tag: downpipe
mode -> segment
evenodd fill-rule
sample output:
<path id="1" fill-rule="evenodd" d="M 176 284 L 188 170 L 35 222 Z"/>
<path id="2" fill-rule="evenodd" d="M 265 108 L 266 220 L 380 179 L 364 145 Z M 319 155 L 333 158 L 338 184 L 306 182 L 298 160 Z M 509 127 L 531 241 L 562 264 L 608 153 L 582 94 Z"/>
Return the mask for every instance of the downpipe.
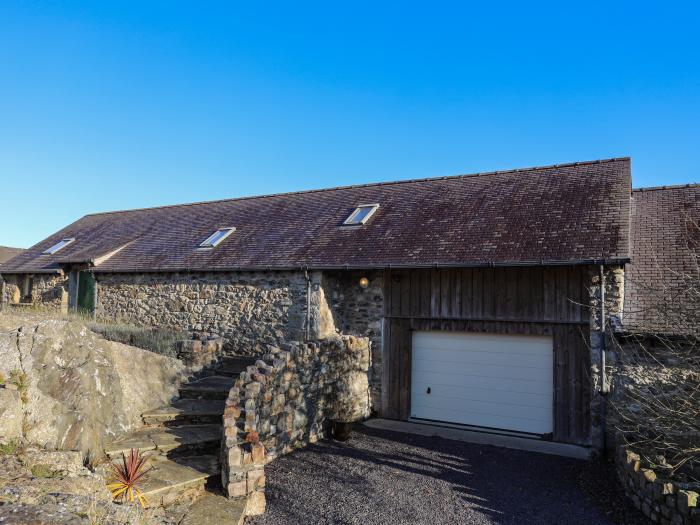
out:
<path id="1" fill-rule="evenodd" d="M 310 333 L 311 311 L 310 313 L 311 305 L 311 281 L 308 272 L 308 270 L 304 270 L 304 276 L 306 280 L 306 309 L 305 332 L 305 341 L 309 341 Z"/>
<path id="2" fill-rule="evenodd" d="M 601 419 L 601 452 L 604 458 L 607 454 L 606 424 L 607 408 L 607 398 L 608 390 L 607 385 L 606 362 L 606 321 L 605 298 L 605 275 L 604 266 L 600 264 L 599 269 L 600 293 L 600 329 L 601 333 L 600 350 L 600 388 L 599 392 L 601 397 L 600 415 Z"/>

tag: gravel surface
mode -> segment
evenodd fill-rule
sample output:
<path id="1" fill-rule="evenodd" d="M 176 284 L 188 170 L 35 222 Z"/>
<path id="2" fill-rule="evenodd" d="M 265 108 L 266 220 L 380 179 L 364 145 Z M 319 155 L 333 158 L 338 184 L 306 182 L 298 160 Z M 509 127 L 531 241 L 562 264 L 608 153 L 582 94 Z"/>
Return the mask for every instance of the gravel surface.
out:
<path id="1" fill-rule="evenodd" d="M 610 466 L 553 456 L 373 429 L 359 425 L 348 443 L 325 442 L 277 459 L 266 467 L 268 510 L 263 516 L 247 519 L 246 525 L 343 524 L 537 524 L 642 524 L 648 522 L 626 503 L 616 484 Z"/>

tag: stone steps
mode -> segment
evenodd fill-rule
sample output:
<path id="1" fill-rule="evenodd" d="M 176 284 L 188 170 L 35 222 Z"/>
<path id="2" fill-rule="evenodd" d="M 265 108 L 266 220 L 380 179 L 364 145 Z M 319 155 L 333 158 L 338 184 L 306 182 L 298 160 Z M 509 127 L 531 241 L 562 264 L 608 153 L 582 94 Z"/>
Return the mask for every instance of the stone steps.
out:
<path id="1" fill-rule="evenodd" d="M 224 400 L 198 399 L 180 399 L 166 406 L 146 412 L 142 416 L 144 423 L 151 426 L 174 426 L 189 425 L 212 424 L 221 424 L 225 405 Z"/>
<path id="2" fill-rule="evenodd" d="M 223 357 L 215 371 L 215 373 L 221 376 L 236 377 L 242 372 L 246 370 L 248 366 L 254 365 L 257 359 L 256 357 Z"/>
<path id="3" fill-rule="evenodd" d="M 149 472 L 145 480 L 140 487 L 147 500 L 147 507 L 167 506 L 184 497 L 195 497 L 204 489 L 211 477 L 217 482 L 220 474 L 220 465 L 217 455 L 201 455 L 173 459 L 162 457 L 152 457 L 148 463 Z"/>
<path id="4" fill-rule="evenodd" d="M 152 468 L 141 488 L 148 501 L 148 506 L 166 506 L 183 499 L 195 500 L 179 525 L 207 525 L 211 523 L 222 523 L 242 525 L 248 506 L 254 504 L 245 497 L 230 499 L 216 492 L 220 481 L 221 470 L 218 460 L 223 430 L 222 424 L 226 398 L 238 375 L 255 362 L 255 358 L 224 358 L 214 376 L 205 377 L 180 386 L 180 398 L 166 406 L 145 412 L 142 416 L 145 427 L 111 443 L 105 448 L 105 453 L 114 461 L 121 459 L 121 453 L 128 454 L 133 447 L 149 457 L 148 466 Z"/>
<path id="5" fill-rule="evenodd" d="M 140 452 L 152 452 L 152 455 L 182 456 L 184 454 L 194 454 L 215 453 L 219 448 L 222 432 L 222 424 L 210 424 L 206 425 L 189 425 L 167 428 L 156 427 L 143 429 L 132 433 L 107 445 L 104 452 L 111 458 L 120 458 L 122 453 L 128 454 L 131 449 L 136 449 Z"/>
<path id="6" fill-rule="evenodd" d="M 225 400 L 228 396 L 229 392 L 236 378 L 228 376 L 220 376 L 216 375 L 207 377 L 182 385 L 179 390 L 181 398 L 186 399 L 196 399 Z"/>

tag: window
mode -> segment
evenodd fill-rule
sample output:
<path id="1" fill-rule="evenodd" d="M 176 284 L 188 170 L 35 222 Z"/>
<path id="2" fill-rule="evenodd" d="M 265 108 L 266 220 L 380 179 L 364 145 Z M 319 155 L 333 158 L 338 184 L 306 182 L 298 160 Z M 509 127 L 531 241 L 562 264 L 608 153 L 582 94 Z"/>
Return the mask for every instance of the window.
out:
<path id="1" fill-rule="evenodd" d="M 201 248 L 213 248 L 219 244 L 232 233 L 236 230 L 232 227 L 228 227 L 226 228 L 220 228 L 204 241 L 200 245 Z"/>
<path id="2" fill-rule="evenodd" d="M 367 221 L 375 212 L 378 208 L 380 204 L 370 204 L 366 205 L 361 205 L 357 207 L 349 217 L 345 220 L 344 225 L 361 225 L 367 222 Z"/>
<path id="3" fill-rule="evenodd" d="M 67 238 L 60 241 L 43 252 L 44 255 L 51 255 L 56 253 L 75 240 L 74 238 Z"/>

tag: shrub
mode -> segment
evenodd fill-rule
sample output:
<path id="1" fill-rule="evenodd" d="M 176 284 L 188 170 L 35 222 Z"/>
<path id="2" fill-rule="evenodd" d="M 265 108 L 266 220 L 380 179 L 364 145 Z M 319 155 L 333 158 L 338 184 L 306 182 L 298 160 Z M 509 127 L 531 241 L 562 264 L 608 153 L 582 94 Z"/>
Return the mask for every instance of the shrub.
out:
<path id="1" fill-rule="evenodd" d="M 115 480 L 107 486 L 112 494 L 113 499 L 117 500 L 133 502 L 137 499 L 143 508 L 147 503 L 146 499 L 139 487 L 145 481 L 147 473 L 151 470 L 145 468 L 147 458 L 136 449 L 131 449 L 128 458 L 122 453 L 122 464 L 114 463 L 110 464 L 112 477 Z"/>

